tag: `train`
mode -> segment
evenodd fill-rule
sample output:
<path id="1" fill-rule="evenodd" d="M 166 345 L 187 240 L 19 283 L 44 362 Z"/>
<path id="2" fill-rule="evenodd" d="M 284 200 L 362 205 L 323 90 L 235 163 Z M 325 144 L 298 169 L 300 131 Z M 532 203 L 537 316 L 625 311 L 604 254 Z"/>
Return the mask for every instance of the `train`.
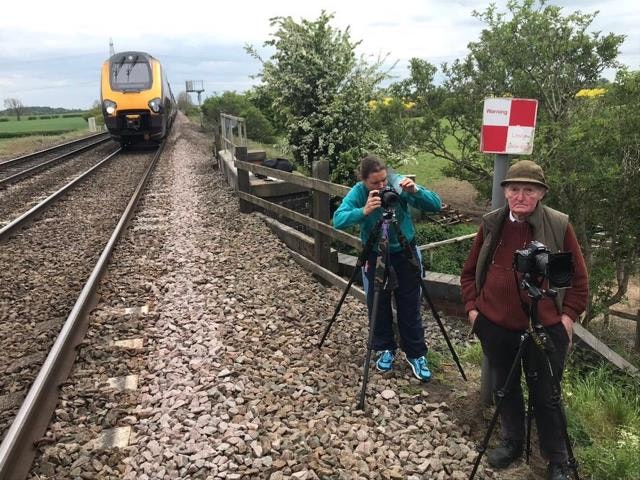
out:
<path id="1" fill-rule="evenodd" d="M 141 51 L 125 51 L 113 55 L 103 63 L 101 73 L 101 104 L 105 125 L 113 140 L 119 143 L 124 148 L 134 144 L 159 144 L 168 134 L 177 113 L 177 105 L 163 66 L 160 61 L 149 54 Z"/>

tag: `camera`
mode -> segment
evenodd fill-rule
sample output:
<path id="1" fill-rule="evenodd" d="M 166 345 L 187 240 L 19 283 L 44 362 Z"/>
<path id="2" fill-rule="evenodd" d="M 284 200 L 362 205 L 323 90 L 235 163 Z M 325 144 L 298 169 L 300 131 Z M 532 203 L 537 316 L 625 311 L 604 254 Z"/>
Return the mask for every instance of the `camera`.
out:
<path id="1" fill-rule="evenodd" d="M 570 288 L 574 270 L 572 256 L 571 252 L 565 252 L 553 253 L 543 244 L 537 241 L 533 241 L 524 249 L 515 251 L 513 263 L 514 267 L 517 272 L 548 278 L 550 287 L 555 288 Z"/>
<path id="2" fill-rule="evenodd" d="M 387 185 L 384 189 L 380 190 L 377 194 L 381 199 L 381 205 L 383 209 L 387 210 L 391 210 L 395 209 L 400 199 L 400 195 L 395 191 L 393 187 Z"/>

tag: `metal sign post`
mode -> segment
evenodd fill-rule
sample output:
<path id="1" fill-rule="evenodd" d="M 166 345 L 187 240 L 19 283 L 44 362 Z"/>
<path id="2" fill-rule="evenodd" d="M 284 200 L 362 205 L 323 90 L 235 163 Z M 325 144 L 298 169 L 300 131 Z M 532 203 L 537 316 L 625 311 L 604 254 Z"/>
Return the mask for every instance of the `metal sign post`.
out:
<path id="1" fill-rule="evenodd" d="M 494 169 L 492 189 L 491 209 L 497 209 L 503 207 L 505 203 L 505 197 L 500 183 L 505 178 L 510 162 L 511 155 L 501 154 L 496 154 L 494 157 Z"/>
<path id="2" fill-rule="evenodd" d="M 509 166 L 512 154 L 523 155 L 528 155 L 532 154 L 538 103 L 535 99 L 500 98 L 487 98 L 484 102 L 480 150 L 484 153 L 495 153 L 494 162 L 491 208 L 496 209 L 503 207 L 505 203 L 504 193 L 500 184 L 505 177 Z M 483 356 L 480 398 L 485 407 L 493 403 L 494 377 L 487 356 Z"/>
<path id="3" fill-rule="evenodd" d="M 186 81 L 186 93 L 190 93 L 194 92 L 197 93 L 198 104 L 200 115 L 200 126 L 203 127 L 203 114 L 201 108 L 201 94 L 204 90 L 203 85 L 203 81 L 198 81 L 192 80 L 190 81 Z"/>

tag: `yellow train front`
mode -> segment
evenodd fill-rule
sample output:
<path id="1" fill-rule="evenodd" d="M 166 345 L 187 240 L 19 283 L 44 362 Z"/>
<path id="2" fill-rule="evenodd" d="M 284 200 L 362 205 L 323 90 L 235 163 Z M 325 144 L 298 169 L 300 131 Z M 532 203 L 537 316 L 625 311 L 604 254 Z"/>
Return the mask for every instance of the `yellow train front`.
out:
<path id="1" fill-rule="evenodd" d="M 115 54 L 103 63 L 101 77 L 101 103 L 105 124 L 113 139 L 124 147 L 136 143 L 158 143 L 168 134 L 177 110 L 175 100 L 161 63 L 146 52 L 129 51 Z"/>

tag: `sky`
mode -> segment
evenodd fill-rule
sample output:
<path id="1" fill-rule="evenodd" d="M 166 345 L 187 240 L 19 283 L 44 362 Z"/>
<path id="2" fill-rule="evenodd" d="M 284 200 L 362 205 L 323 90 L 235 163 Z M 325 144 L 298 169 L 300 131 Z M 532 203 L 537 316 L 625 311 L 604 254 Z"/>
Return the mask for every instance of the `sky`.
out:
<path id="1" fill-rule="evenodd" d="M 237 2 L 214 0 L 191 0 L 187 2 L 112 0 L 108 2 L 31 0 L 3 1 L 0 17 L 0 102 L 1 110 L 7 97 L 19 99 L 25 106 L 43 106 L 87 109 L 98 99 L 101 63 L 109 57 L 109 41 L 113 40 L 115 51 L 140 50 L 150 53 L 164 64 L 175 96 L 185 90 L 185 80 L 203 81 L 202 99 L 229 90 L 241 92 L 260 82 L 252 76 L 260 72 L 260 63 L 245 52 L 245 45 L 254 45 L 266 59 L 271 52 L 262 46 L 274 31 L 268 19 L 277 16 L 290 16 L 298 21 L 303 18 L 313 20 L 324 10 L 335 15 L 331 25 L 342 30 L 349 27 L 352 40 L 361 41 L 357 52 L 372 61 L 385 57 L 395 81 L 407 77 L 409 59 L 419 57 L 437 66 L 466 56 L 468 42 L 477 41 L 484 24 L 471 15 L 473 10 L 484 11 L 490 2 L 473 0 L 370 0 L 366 2 L 342 0 L 305 1 L 301 0 L 245 0 Z M 635 0 L 556 0 L 549 3 L 563 7 L 565 14 L 578 10 L 598 13 L 591 30 L 626 35 L 619 60 L 634 70 L 640 69 L 640 8 Z M 495 0 L 496 7 L 506 12 L 505 1 Z"/>

